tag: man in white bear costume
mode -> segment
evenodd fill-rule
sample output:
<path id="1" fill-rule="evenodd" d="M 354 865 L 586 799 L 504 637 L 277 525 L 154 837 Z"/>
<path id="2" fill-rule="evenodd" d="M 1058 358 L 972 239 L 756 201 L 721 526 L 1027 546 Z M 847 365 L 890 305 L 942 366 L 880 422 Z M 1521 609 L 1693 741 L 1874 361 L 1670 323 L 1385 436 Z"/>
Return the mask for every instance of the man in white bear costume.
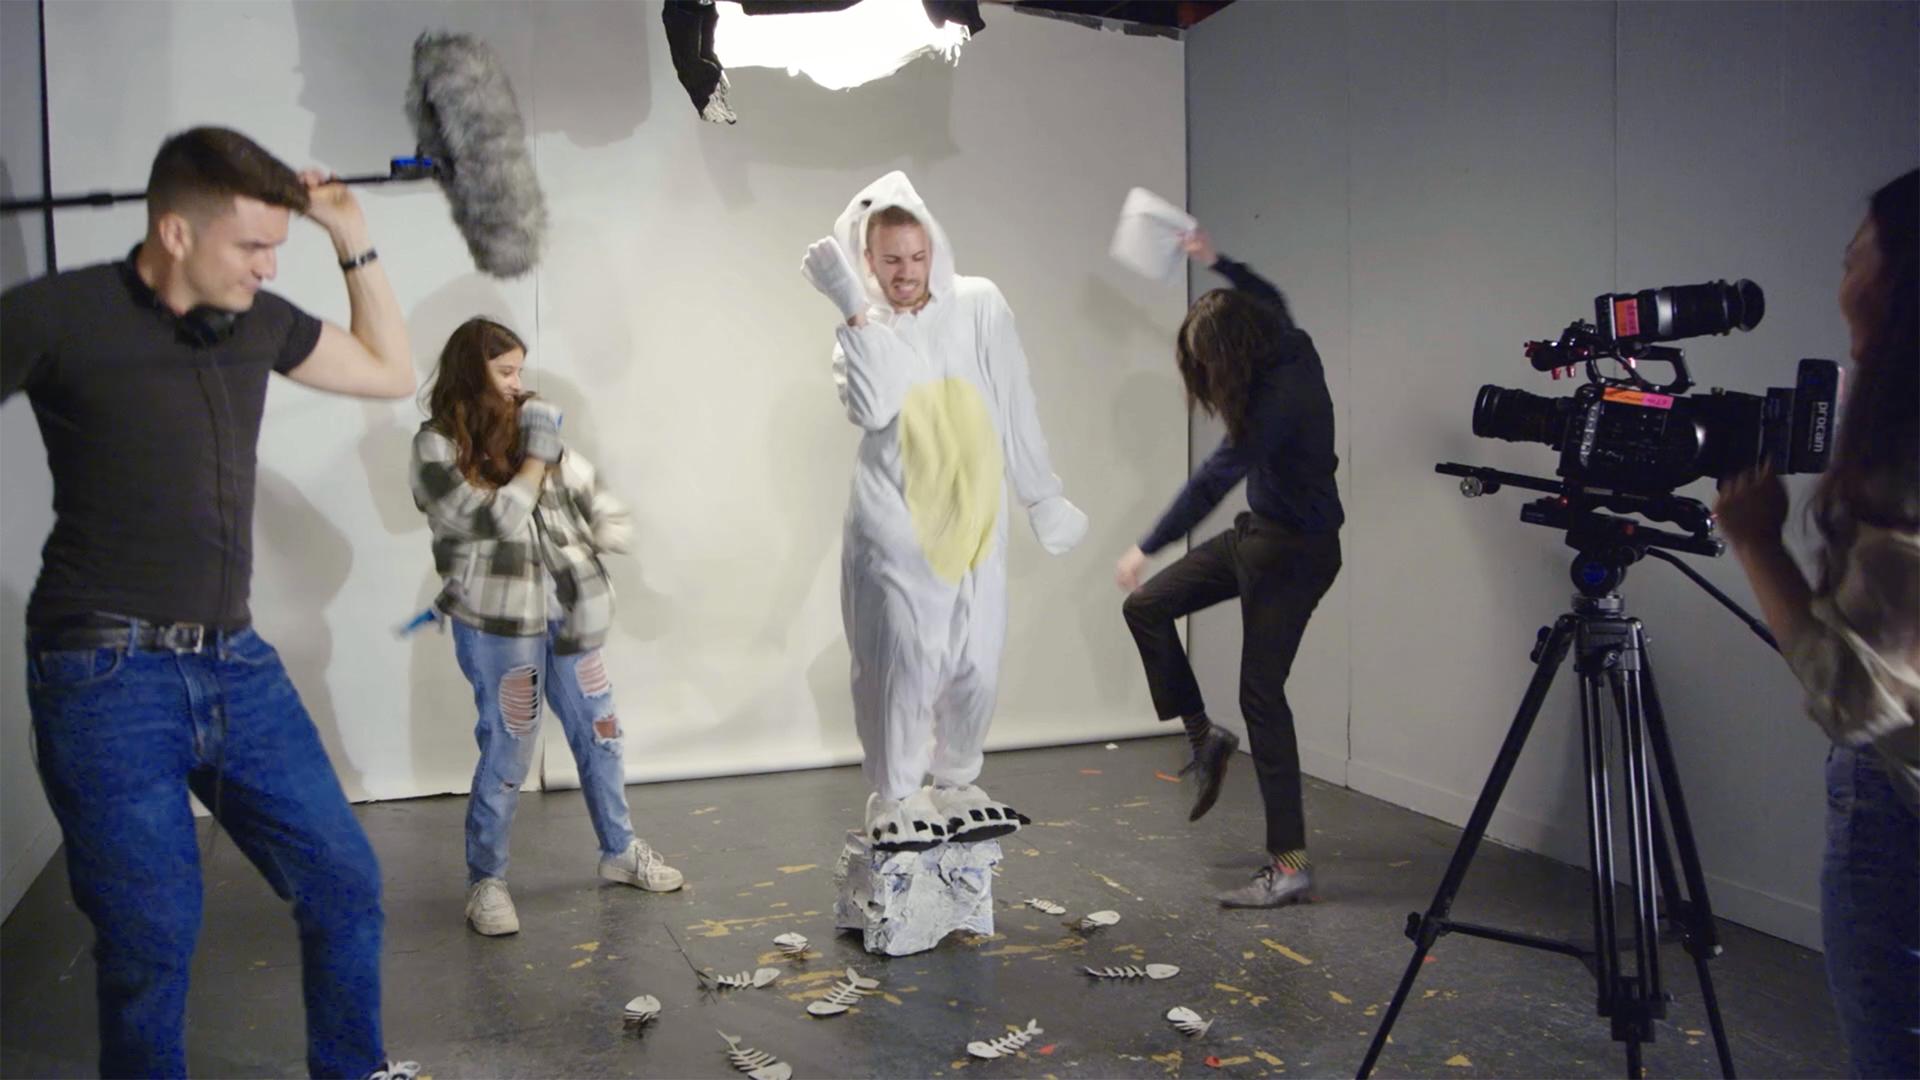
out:
<path id="1" fill-rule="evenodd" d="M 1012 313 L 998 288 L 986 278 L 956 276 L 953 247 L 904 174 L 896 170 L 861 191 L 837 220 L 833 236 L 813 243 L 802 265 L 803 275 L 841 309 L 833 371 L 848 417 L 863 429 L 844 527 L 841 609 L 852 656 L 852 698 L 870 788 L 865 831 L 875 850 L 925 850 L 943 842 L 974 842 L 1013 832 L 1028 820 L 975 786 L 993 711 L 1006 624 L 1008 483 L 1046 551 L 1063 554 L 1085 537 L 1088 519 L 1066 499 L 1051 467 Z"/>

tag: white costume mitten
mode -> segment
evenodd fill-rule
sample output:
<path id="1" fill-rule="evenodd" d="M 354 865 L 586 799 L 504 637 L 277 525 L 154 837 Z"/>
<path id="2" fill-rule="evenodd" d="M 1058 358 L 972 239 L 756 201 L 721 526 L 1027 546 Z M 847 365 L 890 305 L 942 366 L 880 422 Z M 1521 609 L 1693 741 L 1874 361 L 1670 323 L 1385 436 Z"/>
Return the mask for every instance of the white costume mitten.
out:
<path id="1" fill-rule="evenodd" d="M 948 839 L 942 816 L 928 796 L 926 789 L 921 789 L 898 801 L 882 798 L 877 791 L 869 796 L 866 815 L 866 834 L 875 851 L 924 851 L 944 843 Z"/>
<path id="2" fill-rule="evenodd" d="M 832 300 L 846 318 L 850 319 L 865 312 L 869 305 L 860 277 L 845 252 L 834 238 L 828 237 L 811 244 L 801 266 L 801 273 L 815 288 Z"/>
<path id="3" fill-rule="evenodd" d="M 1064 554 L 1078 545 L 1087 533 L 1089 522 L 1086 514 L 1062 496 L 1052 496 L 1041 500 L 1028 508 L 1029 520 L 1036 537 L 1047 552 L 1055 555 Z"/>
<path id="4" fill-rule="evenodd" d="M 927 790 L 933 806 L 944 818 L 950 841 L 956 843 L 970 843 L 991 839 L 1017 831 L 1022 825 L 1029 824 L 1031 819 L 1003 803 L 995 801 L 976 785 L 958 786 L 935 785 Z"/>

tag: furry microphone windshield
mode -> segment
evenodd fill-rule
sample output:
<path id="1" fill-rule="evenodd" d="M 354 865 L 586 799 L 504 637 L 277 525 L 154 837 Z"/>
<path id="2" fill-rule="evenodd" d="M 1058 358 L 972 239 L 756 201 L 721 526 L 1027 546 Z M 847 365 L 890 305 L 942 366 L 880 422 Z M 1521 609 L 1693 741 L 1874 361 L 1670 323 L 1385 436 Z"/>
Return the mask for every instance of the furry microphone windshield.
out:
<path id="1" fill-rule="evenodd" d="M 531 271 L 538 262 L 547 223 L 545 203 L 526 143 L 526 135 L 510 83 L 491 49 L 471 35 L 428 31 L 417 39 L 405 111 L 416 132 L 420 155 L 439 163 L 435 175 L 450 203 L 454 220 L 481 271 L 497 278 L 514 278 Z"/>

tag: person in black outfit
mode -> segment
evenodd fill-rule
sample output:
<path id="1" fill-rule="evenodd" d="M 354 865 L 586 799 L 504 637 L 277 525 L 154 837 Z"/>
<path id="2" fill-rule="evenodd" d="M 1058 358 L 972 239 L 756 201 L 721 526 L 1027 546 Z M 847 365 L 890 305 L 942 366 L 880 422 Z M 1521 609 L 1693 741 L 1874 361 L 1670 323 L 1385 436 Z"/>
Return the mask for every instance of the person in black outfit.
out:
<path id="1" fill-rule="evenodd" d="M 1228 434 L 1191 477 L 1149 534 L 1119 560 L 1115 580 L 1128 593 L 1123 612 L 1140 651 L 1157 715 L 1185 720 L 1198 792 L 1189 818 L 1196 821 L 1212 807 L 1239 740 L 1232 732 L 1212 726 L 1175 623 L 1184 616 L 1238 596 L 1243 626 L 1240 703 L 1265 809 L 1267 849 L 1273 860 L 1250 884 L 1218 896 L 1231 907 L 1277 907 L 1308 897 L 1314 884 L 1306 850 L 1298 747 L 1284 687 L 1309 618 L 1341 569 L 1339 529 L 1345 519 L 1335 483 L 1334 417 L 1321 361 L 1308 334 L 1295 325 L 1283 294 L 1249 267 L 1219 255 L 1204 232 L 1196 230 L 1184 242 L 1190 257 L 1228 278 L 1233 288 L 1212 290 L 1195 301 L 1179 332 L 1176 355 L 1190 401 L 1224 422 Z M 1232 528 L 1201 544 L 1141 585 L 1149 556 L 1189 533 L 1242 478 L 1247 478 L 1250 512 L 1239 513 Z"/>
<path id="2" fill-rule="evenodd" d="M 405 398 L 417 385 L 406 327 L 357 201 L 345 185 L 315 170 L 297 173 L 239 132 L 203 126 L 168 138 L 155 157 L 147 191 L 148 231 L 126 258 L 51 274 L 0 293 L 0 403 L 23 392 L 31 402 L 46 447 L 56 516 L 28 608 L 27 680 L 38 771 L 64 840 L 72 898 L 93 924 L 101 1076 L 185 1076 L 188 978 L 202 915 L 201 864 L 188 792 L 199 796 L 289 907 L 299 929 L 311 1075 L 392 1079 L 417 1074 L 418 1064 L 386 1060 L 380 1020 L 381 877 L 377 859 L 275 650 L 250 625 L 249 592 L 257 442 L 271 373 L 322 391 L 363 398 Z M 352 328 L 320 320 L 266 289 L 295 213 L 324 228 L 340 261 Z"/>

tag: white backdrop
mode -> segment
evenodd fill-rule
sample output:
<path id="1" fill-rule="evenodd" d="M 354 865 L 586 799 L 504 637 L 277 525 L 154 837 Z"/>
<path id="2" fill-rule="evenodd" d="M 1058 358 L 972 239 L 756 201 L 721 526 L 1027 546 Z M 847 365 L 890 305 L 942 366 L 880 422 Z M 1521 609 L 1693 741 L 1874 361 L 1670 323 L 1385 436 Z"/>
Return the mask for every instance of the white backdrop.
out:
<path id="1" fill-rule="evenodd" d="M 1186 418 L 1169 349 L 1186 297 L 1131 277 L 1104 256 L 1116 212 L 1133 184 L 1185 199 L 1182 46 L 988 9 L 989 26 L 952 67 L 922 58 L 885 81 L 837 93 L 765 68 L 732 71 L 734 128 L 702 123 L 675 79 L 655 3 L 96 3 L 49 5 L 49 86 L 55 190 L 138 189 L 164 135 L 200 122 L 236 126 L 294 165 L 373 173 L 413 145 L 401 110 L 413 38 L 428 27 L 472 31 L 492 43 L 513 78 L 553 220 L 549 253 L 536 276 L 506 284 L 476 274 L 437 189 L 420 183 L 358 189 L 405 313 L 423 376 L 451 328 L 476 312 L 502 317 L 530 337 L 532 384 L 567 408 L 567 434 L 636 509 L 638 552 L 611 562 L 620 602 L 608 649 L 633 780 L 760 771 L 857 760 L 838 607 L 838 536 L 858 430 L 844 419 L 829 377 L 833 310 L 797 274 L 799 257 L 861 186 L 891 168 L 905 169 L 953 237 L 960 271 L 995 278 L 1018 316 L 1057 470 L 1093 524 L 1085 545 L 1065 558 L 1046 557 L 1016 510 L 1011 556 L 1012 622 L 993 748 L 1158 733 L 1108 569 L 1184 477 Z M 389 631 L 435 593 L 425 523 L 404 482 L 409 441 L 421 417 L 414 403 L 361 403 L 274 381 L 260 453 L 253 605 L 257 626 L 280 648 L 353 798 L 386 798 L 465 790 L 473 764 L 472 699 L 444 637 L 427 632 L 403 644 Z M 346 319 L 345 293 L 323 234 L 296 221 L 275 290 L 326 318 Z M 64 266 L 121 256 L 143 230 L 141 209 L 64 213 L 57 229 Z M 546 782 L 572 783 L 572 762 L 549 724 Z"/>

